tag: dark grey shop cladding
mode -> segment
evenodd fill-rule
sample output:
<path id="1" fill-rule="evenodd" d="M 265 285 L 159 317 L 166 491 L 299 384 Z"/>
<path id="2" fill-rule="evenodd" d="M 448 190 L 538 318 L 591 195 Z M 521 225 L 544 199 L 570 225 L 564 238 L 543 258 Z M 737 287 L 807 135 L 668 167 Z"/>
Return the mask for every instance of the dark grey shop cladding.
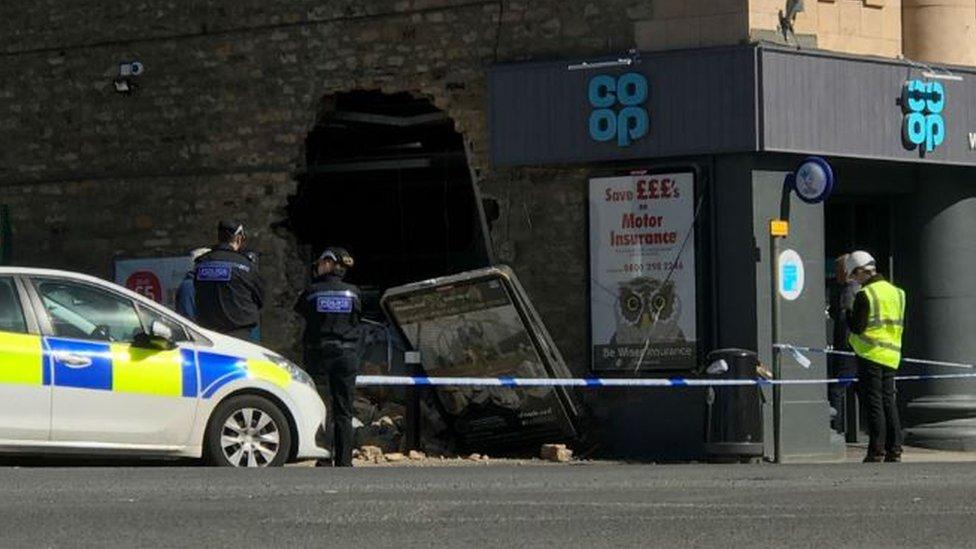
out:
<path id="1" fill-rule="evenodd" d="M 906 347 L 910 355 L 968 362 L 976 355 L 976 345 L 964 334 L 972 332 L 970 265 L 976 265 L 976 250 L 970 246 L 976 207 L 970 166 L 976 166 L 976 70 L 952 68 L 961 79 L 934 78 L 926 72 L 945 72 L 901 61 L 759 45 L 642 54 L 626 65 L 580 67 L 583 59 L 499 66 L 490 72 L 490 128 L 493 162 L 499 166 L 585 164 L 591 173 L 690 166 L 699 168 L 709 199 L 699 233 L 708 244 L 700 249 L 700 314 L 710 321 L 698 335 L 700 352 L 727 346 L 757 349 L 763 364 L 772 364 L 770 308 L 770 255 L 766 245 L 769 219 L 783 215 L 783 180 L 805 154 L 821 154 L 835 164 L 841 194 L 878 193 L 893 204 L 893 257 L 898 266 L 898 279 L 912 294 Z M 592 393 L 589 403 L 599 421 L 601 441 L 613 454 L 692 459 L 703 450 L 700 440 L 706 405 L 698 393 L 675 390 L 631 397 L 611 392 Z M 970 384 L 919 384 L 903 387 L 909 436 L 932 447 L 976 448 L 976 397 Z M 843 459 L 843 442 L 830 434 L 825 390 L 817 385 L 783 390 L 782 443 L 785 460 Z M 628 106 L 645 110 L 648 120 L 647 133 L 639 138 L 599 141 L 591 136 L 590 116 L 594 109 L 588 93 L 592 78 L 605 75 L 620 88 L 622 75 L 634 72 L 646 78 L 648 94 L 634 93 L 597 86 L 597 103 L 615 92 L 618 131 Z M 944 141 L 925 154 L 902 136 L 908 118 L 902 104 L 903 91 L 910 80 L 945 88 L 945 109 L 939 114 L 926 106 L 922 116 L 939 115 L 944 122 Z M 812 281 L 826 270 L 825 206 L 803 204 L 793 195 L 785 201 L 792 232 L 784 244 L 800 253 Z M 800 345 L 825 345 L 824 308 L 824 285 L 809 283 L 800 298 L 781 308 L 779 339 Z M 787 379 L 824 379 L 828 372 L 823 356 L 813 356 L 809 369 L 787 362 L 782 375 Z M 765 407 L 767 453 L 771 438 L 769 406 Z"/>
<path id="2" fill-rule="evenodd" d="M 953 68 L 953 73 L 967 77 L 962 81 L 940 79 L 945 91 L 945 142 L 926 154 L 905 145 L 901 139 L 904 117 L 900 99 L 905 81 L 922 78 L 929 69 L 903 61 L 848 56 L 818 51 L 800 51 L 765 45 L 641 54 L 632 64 L 596 69 L 569 69 L 575 61 L 497 66 L 490 75 L 492 160 L 496 165 L 531 165 L 630 160 L 703 154 L 778 152 L 943 164 L 976 165 L 976 71 Z M 648 135 L 621 148 L 616 141 L 597 142 L 587 132 L 590 107 L 587 95 L 587 82 L 596 74 L 618 75 L 634 71 L 646 76 L 650 90 L 645 104 L 650 122 Z"/>

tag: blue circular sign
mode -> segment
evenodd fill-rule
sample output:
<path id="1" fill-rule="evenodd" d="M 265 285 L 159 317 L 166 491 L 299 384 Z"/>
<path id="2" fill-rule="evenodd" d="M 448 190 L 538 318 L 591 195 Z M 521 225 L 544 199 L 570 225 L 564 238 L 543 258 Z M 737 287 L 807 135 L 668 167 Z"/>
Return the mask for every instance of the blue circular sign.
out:
<path id="1" fill-rule="evenodd" d="M 823 201 L 831 194 L 834 184 L 834 175 L 831 167 L 825 159 L 819 157 L 811 156 L 804 160 L 790 177 L 790 185 L 800 199 L 809 204 L 815 204 Z"/>

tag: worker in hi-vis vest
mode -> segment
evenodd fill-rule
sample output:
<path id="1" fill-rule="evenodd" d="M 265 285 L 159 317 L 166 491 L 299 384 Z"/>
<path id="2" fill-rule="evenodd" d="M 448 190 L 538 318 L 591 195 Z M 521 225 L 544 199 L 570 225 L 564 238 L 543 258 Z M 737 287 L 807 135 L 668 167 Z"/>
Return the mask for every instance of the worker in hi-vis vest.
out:
<path id="1" fill-rule="evenodd" d="M 849 342 L 857 357 L 860 392 L 868 413 L 869 445 L 864 462 L 897 462 L 901 460 L 902 446 L 902 435 L 896 400 L 895 374 L 900 364 L 905 315 L 905 292 L 887 281 L 877 271 L 875 259 L 866 251 L 855 251 L 847 256 L 845 267 L 849 279 L 857 282 L 861 287 L 855 298 L 852 310 L 847 313 L 847 321 L 850 331 Z"/>

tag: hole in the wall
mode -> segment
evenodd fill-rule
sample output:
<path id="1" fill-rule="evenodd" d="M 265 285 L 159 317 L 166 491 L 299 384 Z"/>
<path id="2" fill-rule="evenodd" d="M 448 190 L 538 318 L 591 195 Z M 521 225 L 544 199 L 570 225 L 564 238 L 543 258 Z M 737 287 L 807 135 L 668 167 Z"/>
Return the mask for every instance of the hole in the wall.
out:
<path id="1" fill-rule="evenodd" d="M 306 139 L 306 172 L 300 176 L 298 190 L 288 203 L 289 225 L 311 256 L 330 244 L 348 248 L 356 258 L 356 268 L 350 272 L 350 280 L 363 286 L 380 289 L 489 265 L 485 233 L 461 135 L 455 129 L 453 120 L 428 101 L 406 93 L 386 94 L 376 91 L 354 91 L 324 98 L 322 115 Z"/>

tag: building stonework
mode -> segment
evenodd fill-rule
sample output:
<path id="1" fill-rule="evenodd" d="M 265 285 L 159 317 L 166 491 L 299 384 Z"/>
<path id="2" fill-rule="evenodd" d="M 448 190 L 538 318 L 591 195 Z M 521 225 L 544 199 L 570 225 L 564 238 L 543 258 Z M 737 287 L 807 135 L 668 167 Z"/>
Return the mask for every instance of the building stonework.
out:
<path id="1" fill-rule="evenodd" d="M 801 43 L 824 49 L 848 53 L 894 57 L 902 56 L 902 0 L 812 0 L 804 3 L 804 11 L 797 14 L 794 29 Z M 750 0 L 750 32 L 754 39 L 782 40 L 778 13 L 784 9 L 785 2 L 780 0 Z"/>
<path id="2" fill-rule="evenodd" d="M 534 0 L 247 0 L 214 2 L 14 1 L 0 4 L 0 202 L 11 206 L 14 263 L 68 268 L 110 278 L 114 258 L 180 254 L 211 241 L 217 218 L 236 215 L 247 223 L 269 285 L 269 305 L 263 317 L 265 342 L 293 353 L 299 328 L 289 303 L 304 280 L 306 251 L 286 227 L 286 205 L 305 163 L 304 140 L 324 109 L 323 98 L 345 91 L 407 92 L 427 100 L 450 116 L 464 139 L 472 174 L 483 195 L 499 201 L 501 217 L 492 223 L 491 238 L 496 260 L 514 266 L 575 372 L 586 369 L 587 284 L 586 171 L 578 168 L 493 168 L 489 163 L 487 70 L 496 63 L 623 54 L 632 48 L 655 49 L 732 44 L 776 34 L 775 13 L 783 2 L 752 0 Z M 858 8 L 860 30 L 886 42 L 878 53 L 897 55 L 900 48 L 900 2 L 809 1 L 797 20 L 797 32 L 828 44 L 835 20 L 848 26 L 853 19 L 834 13 Z M 128 97 L 114 91 L 120 62 L 142 61 L 146 73 L 132 79 L 138 88 Z"/>
<path id="3" fill-rule="evenodd" d="M 238 215 L 250 227 L 250 242 L 259 253 L 270 296 L 262 318 L 265 343 L 294 354 L 299 325 L 291 310 L 292 299 L 305 280 L 302 249 L 282 222 L 304 163 L 304 141 L 327 95 L 354 90 L 404 91 L 427 99 L 450 116 L 464 137 L 473 174 L 484 195 L 499 200 L 502 217 L 493 223 L 492 239 L 497 259 L 514 266 L 575 370 L 586 368 L 586 285 L 585 172 L 574 169 L 491 169 L 488 158 L 486 71 L 495 62 L 620 53 L 633 47 L 634 21 L 648 16 L 649 2 L 634 0 L 590 2 L 383 1 L 331 2 L 224 2 L 206 9 L 181 3 L 77 2 L 12 2 L 0 7 L 0 56 L 0 136 L 0 202 L 11 206 L 14 264 L 67 268 L 110 278 L 115 258 L 177 255 L 211 241 L 218 218 Z M 116 93 L 113 83 L 122 62 L 143 62 L 146 73 L 132 79 L 138 88 L 129 96 Z"/>

